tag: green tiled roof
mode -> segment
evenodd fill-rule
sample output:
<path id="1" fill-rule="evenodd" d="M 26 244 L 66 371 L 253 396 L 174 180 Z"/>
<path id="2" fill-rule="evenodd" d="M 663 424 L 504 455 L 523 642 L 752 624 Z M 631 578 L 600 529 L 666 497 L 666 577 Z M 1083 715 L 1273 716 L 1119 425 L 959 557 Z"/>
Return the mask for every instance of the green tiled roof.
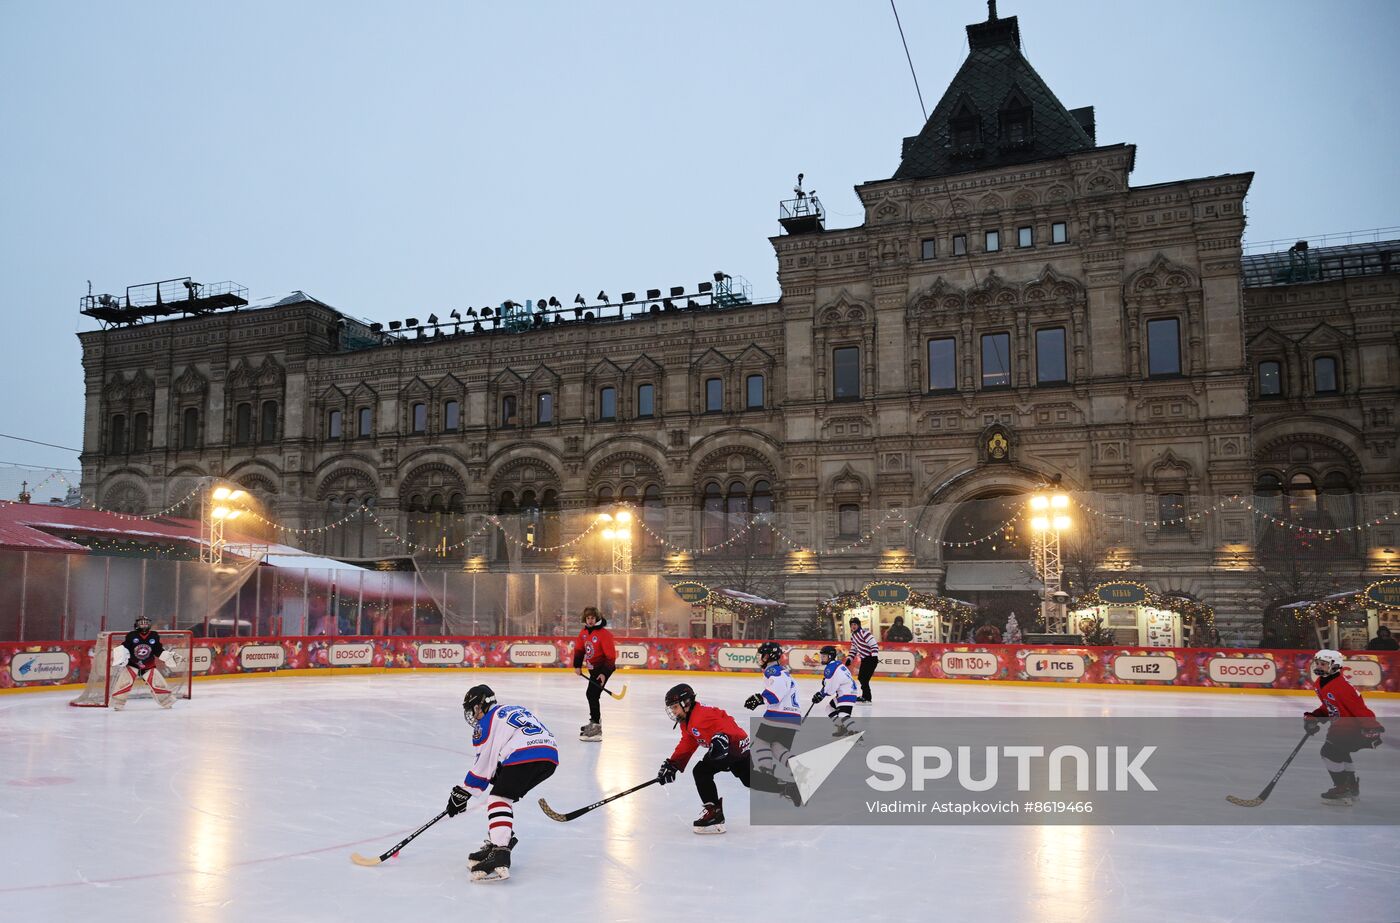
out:
<path id="1" fill-rule="evenodd" d="M 1054 158 L 1095 148 L 1092 106 L 1069 112 L 1021 54 L 1017 17 L 1008 17 L 967 26 L 970 53 L 918 136 L 904 139 L 902 159 L 894 180 L 925 178 Z M 1032 108 L 1031 129 L 1028 141 L 1014 144 L 1001 136 L 1000 114 L 1006 102 L 1017 95 Z M 981 138 L 976 144 L 954 150 L 949 121 L 966 109 L 976 113 Z"/>

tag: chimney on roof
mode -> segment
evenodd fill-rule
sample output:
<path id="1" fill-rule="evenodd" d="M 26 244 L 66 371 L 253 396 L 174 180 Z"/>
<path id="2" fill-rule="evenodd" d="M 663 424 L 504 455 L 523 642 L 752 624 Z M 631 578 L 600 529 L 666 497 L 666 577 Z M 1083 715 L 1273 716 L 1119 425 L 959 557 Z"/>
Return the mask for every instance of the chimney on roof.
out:
<path id="1" fill-rule="evenodd" d="M 1000 46 L 1009 46 L 1019 51 L 1020 43 L 1018 22 L 1015 16 L 1002 19 L 998 18 L 995 0 L 988 0 L 989 17 L 986 22 L 969 25 L 966 28 L 970 49 L 975 50 Z"/>

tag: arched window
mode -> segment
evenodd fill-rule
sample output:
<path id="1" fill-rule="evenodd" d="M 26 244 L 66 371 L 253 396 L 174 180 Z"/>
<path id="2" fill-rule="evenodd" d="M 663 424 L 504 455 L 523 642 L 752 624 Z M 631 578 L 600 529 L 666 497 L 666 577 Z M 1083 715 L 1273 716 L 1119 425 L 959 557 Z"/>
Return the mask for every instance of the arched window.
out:
<path id="1" fill-rule="evenodd" d="M 708 548 L 719 544 L 725 540 L 725 500 L 719 484 L 712 481 L 704 486 L 702 500 L 702 546 Z"/>
<path id="2" fill-rule="evenodd" d="M 1306 473 L 1297 473 L 1290 478 L 1288 486 L 1289 511 L 1295 515 L 1305 516 L 1313 514 L 1317 511 L 1317 501 L 1318 493 L 1314 479 Z"/>
<path id="3" fill-rule="evenodd" d="M 612 488 L 608 486 L 603 486 L 598 489 L 596 505 L 600 510 L 610 505 L 614 502 L 614 492 Z"/>
<path id="4" fill-rule="evenodd" d="M 261 443 L 272 443 L 277 441 L 279 407 L 277 402 L 269 400 L 262 403 L 261 408 L 261 418 L 260 439 Z"/>
<path id="5" fill-rule="evenodd" d="M 515 395 L 503 395 L 501 402 L 501 416 L 500 425 L 503 427 L 514 427 L 518 425 L 518 420 L 517 399 Z"/>
<path id="6" fill-rule="evenodd" d="M 425 403 L 418 402 L 411 405 L 411 432 L 414 434 L 421 434 L 426 433 L 427 425 L 427 409 Z"/>
<path id="7" fill-rule="evenodd" d="M 726 538 L 735 538 L 746 533 L 749 522 L 749 499 L 745 485 L 737 481 L 732 481 L 728 487 L 726 499 Z"/>
<path id="8" fill-rule="evenodd" d="M 234 441 L 236 445 L 248 445 L 252 440 L 252 403 L 243 402 L 238 404 L 235 411 L 235 426 Z"/>
<path id="9" fill-rule="evenodd" d="M 514 493 L 510 491 L 504 491 L 501 495 L 497 505 L 497 513 L 499 521 L 499 527 L 494 530 L 496 534 L 496 559 L 503 562 L 509 560 L 509 544 L 505 532 L 514 528 L 519 511 Z"/>
<path id="10" fill-rule="evenodd" d="M 339 410 L 331 410 L 328 415 L 327 424 L 327 437 L 331 440 L 338 440 L 342 438 L 342 412 Z"/>
<path id="11" fill-rule="evenodd" d="M 558 554 L 555 548 L 560 542 L 559 519 L 560 506 L 557 492 L 552 489 L 546 489 L 541 500 L 541 512 L 543 520 L 543 536 L 536 541 L 543 549 L 540 554 L 547 557 L 552 557 Z"/>
<path id="12" fill-rule="evenodd" d="M 752 495 L 751 510 L 756 519 L 762 515 L 766 517 L 774 511 L 773 499 L 770 482 L 764 480 L 760 480 L 755 483 Z M 773 528 L 769 519 L 765 518 L 762 523 L 755 522 L 752 549 L 757 554 L 771 554 L 773 549 Z"/>
<path id="13" fill-rule="evenodd" d="M 132 439 L 132 452 L 145 452 L 149 447 L 149 418 L 145 412 L 138 412 L 133 416 Z"/>
<path id="14" fill-rule="evenodd" d="M 183 410 L 181 432 L 181 449 L 195 449 L 199 447 L 200 439 L 200 424 L 199 409 L 192 407 Z"/>
<path id="15" fill-rule="evenodd" d="M 124 454 L 126 450 L 126 417 L 122 414 L 116 414 L 111 419 L 108 454 Z"/>
<path id="16" fill-rule="evenodd" d="M 662 547 L 661 543 L 655 536 L 664 535 L 665 525 L 665 513 L 660 489 L 656 484 L 646 486 L 642 496 L 642 519 L 647 528 L 643 529 L 641 538 L 643 554 L 660 554 Z"/>
<path id="17" fill-rule="evenodd" d="M 1282 509 L 1283 483 L 1277 474 L 1270 472 L 1262 472 L 1257 476 L 1254 487 L 1255 507 L 1259 512 L 1274 516 L 1281 515 Z"/>
<path id="18" fill-rule="evenodd" d="M 360 438 L 369 438 L 372 434 L 372 412 L 370 408 L 366 407 L 358 408 L 357 415 L 357 426 L 356 435 Z"/>
<path id="19" fill-rule="evenodd" d="M 460 406 L 458 401 L 454 400 L 447 400 L 443 406 L 443 428 L 445 432 L 456 432 L 460 424 Z"/>
<path id="20" fill-rule="evenodd" d="M 838 505 L 838 536 L 844 539 L 853 539 L 860 536 L 860 505 L 852 503 Z"/>

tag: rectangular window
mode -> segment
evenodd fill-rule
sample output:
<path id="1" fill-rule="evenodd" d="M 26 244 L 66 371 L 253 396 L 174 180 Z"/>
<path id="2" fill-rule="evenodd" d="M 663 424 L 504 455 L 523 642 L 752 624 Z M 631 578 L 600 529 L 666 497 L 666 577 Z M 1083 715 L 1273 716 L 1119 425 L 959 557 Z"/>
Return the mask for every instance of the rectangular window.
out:
<path id="1" fill-rule="evenodd" d="M 264 443 L 276 442 L 278 422 L 278 403 L 274 401 L 263 401 L 261 408 L 261 432 L 260 441 Z"/>
<path id="2" fill-rule="evenodd" d="M 1017 236 L 1017 244 L 1019 248 L 1030 248 L 1034 246 L 1034 236 L 1033 227 L 1028 226 L 1018 227 Z"/>
<path id="3" fill-rule="evenodd" d="M 236 409 L 235 444 L 244 445 L 252 442 L 252 405 L 248 403 L 239 403 Z"/>
<path id="4" fill-rule="evenodd" d="M 542 392 L 537 395 L 536 404 L 537 409 L 536 414 L 536 422 L 539 424 L 547 424 L 553 422 L 554 399 L 551 392 Z"/>
<path id="5" fill-rule="evenodd" d="M 1337 367 L 1336 358 L 1324 356 L 1314 359 L 1314 375 L 1315 393 L 1320 394 L 1330 394 L 1335 393 L 1339 390 L 1338 385 Z"/>
<path id="6" fill-rule="evenodd" d="M 197 408 L 190 407 L 185 409 L 182 416 L 181 447 L 185 449 L 193 449 L 198 448 L 200 440 L 200 425 L 199 412 Z M 338 412 L 336 416 L 338 430 Z"/>
<path id="7" fill-rule="evenodd" d="M 637 415 L 641 418 L 652 418 L 655 412 L 654 385 L 650 384 L 643 384 L 638 386 L 637 395 Z"/>
<path id="8" fill-rule="evenodd" d="M 148 447 L 148 417 L 146 413 L 136 413 L 133 419 L 132 452 L 144 452 Z"/>
<path id="9" fill-rule="evenodd" d="M 706 402 L 705 406 L 706 412 L 719 412 L 723 410 L 723 393 L 722 380 L 718 378 L 711 378 L 706 380 L 705 386 Z"/>
<path id="10" fill-rule="evenodd" d="M 518 414 L 517 399 L 515 395 L 503 395 L 501 401 L 501 425 L 504 427 L 514 427 L 518 425 Z"/>
<path id="11" fill-rule="evenodd" d="M 957 352 L 955 338 L 935 338 L 928 342 L 929 391 L 942 391 L 955 390 L 957 386 L 957 371 L 956 364 Z"/>
<path id="12" fill-rule="evenodd" d="M 1281 395 L 1281 364 L 1276 361 L 1266 361 L 1260 363 L 1258 367 L 1258 392 L 1261 397 L 1273 397 Z"/>
<path id="13" fill-rule="evenodd" d="M 838 508 L 838 534 L 843 537 L 857 537 L 860 533 L 860 509 L 858 504 L 841 504 Z"/>
<path id="14" fill-rule="evenodd" d="M 422 403 L 414 403 L 411 408 L 411 431 L 415 434 L 421 434 L 426 432 L 426 404 Z"/>
<path id="15" fill-rule="evenodd" d="M 850 400 L 859 399 L 861 395 L 860 382 L 860 360 L 858 347 L 844 347 L 833 350 L 833 382 L 832 399 L 837 400 Z"/>
<path id="16" fill-rule="evenodd" d="M 365 407 L 358 410 L 357 429 L 357 436 L 361 438 L 369 438 L 372 434 L 372 412 L 370 408 Z"/>
<path id="17" fill-rule="evenodd" d="M 999 231 L 985 231 L 985 248 L 987 252 L 996 252 L 1000 250 L 1000 236 Z"/>
<path id="18" fill-rule="evenodd" d="M 921 260 L 927 261 L 935 259 L 936 253 L 936 240 L 932 238 L 926 238 L 921 241 Z"/>
<path id="19" fill-rule="evenodd" d="M 1179 335 L 1179 321 L 1175 318 L 1162 318 L 1148 321 L 1147 327 L 1148 339 L 1148 372 L 1150 377 L 1179 375 L 1181 371 Z"/>
<path id="20" fill-rule="evenodd" d="M 110 437 L 109 454 L 125 454 L 126 432 L 126 419 L 124 415 L 119 414 L 112 417 Z"/>
<path id="21" fill-rule="evenodd" d="M 444 431 L 449 432 L 454 432 L 458 430 L 460 423 L 460 404 L 456 401 L 445 401 L 443 412 L 444 416 Z"/>
<path id="22" fill-rule="evenodd" d="M 954 235 L 952 239 L 953 254 L 959 256 L 967 254 L 967 240 L 966 235 Z"/>
<path id="23" fill-rule="evenodd" d="M 1061 384 L 1067 381 L 1065 330 L 1062 327 L 1036 330 L 1036 360 L 1037 384 Z"/>
<path id="24" fill-rule="evenodd" d="M 982 351 L 982 388 L 1008 387 L 1011 383 L 1010 346 L 1010 333 L 983 334 L 981 339 Z"/>
<path id="25" fill-rule="evenodd" d="M 328 438 L 332 440 L 339 440 L 342 435 L 342 416 L 341 411 L 336 410 L 329 411 L 327 432 Z"/>
<path id="26" fill-rule="evenodd" d="M 616 419 L 617 415 L 616 389 L 612 387 L 603 387 L 599 393 L 599 419 L 605 421 L 611 421 Z"/>
<path id="27" fill-rule="evenodd" d="M 1051 226 L 1051 244 L 1063 244 L 1068 241 L 1067 222 L 1054 222 Z"/>
<path id="28" fill-rule="evenodd" d="M 765 384 L 763 375 L 749 375 L 746 379 L 746 409 L 762 409 L 765 405 L 765 395 L 764 390 Z"/>
<path id="29" fill-rule="evenodd" d="M 1184 532 L 1186 528 L 1185 518 L 1186 514 L 1185 498 L 1183 494 L 1175 493 L 1165 493 L 1158 496 L 1158 525 L 1159 531 L 1170 532 Z"/>

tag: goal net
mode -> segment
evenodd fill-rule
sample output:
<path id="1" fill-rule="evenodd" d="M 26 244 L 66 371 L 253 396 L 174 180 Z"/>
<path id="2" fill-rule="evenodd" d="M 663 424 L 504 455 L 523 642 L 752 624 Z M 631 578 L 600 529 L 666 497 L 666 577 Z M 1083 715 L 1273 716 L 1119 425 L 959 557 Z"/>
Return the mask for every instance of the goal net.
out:
<path id="1" fill-rule="evenodd" d="M 125 677 L 128 653 L 123 644 L 126 632 L 101 632 L 93 645 L 91 666 L 86 686 L 77 698 L 69 703 L 74 706 L 91 707 L 107 707 L 115 690 L 119 689 L 119 680 Z M 157 630 L 164 649 L 155 667 L 161 672 L 167 686 L 175 697 L 187 699 L 191 697 L 191 675 L 193 660 L 193 633 L 187 630 Z M 128 698 L 151 698 L 151 691 L 145 682 L 136 682 Z"/>

